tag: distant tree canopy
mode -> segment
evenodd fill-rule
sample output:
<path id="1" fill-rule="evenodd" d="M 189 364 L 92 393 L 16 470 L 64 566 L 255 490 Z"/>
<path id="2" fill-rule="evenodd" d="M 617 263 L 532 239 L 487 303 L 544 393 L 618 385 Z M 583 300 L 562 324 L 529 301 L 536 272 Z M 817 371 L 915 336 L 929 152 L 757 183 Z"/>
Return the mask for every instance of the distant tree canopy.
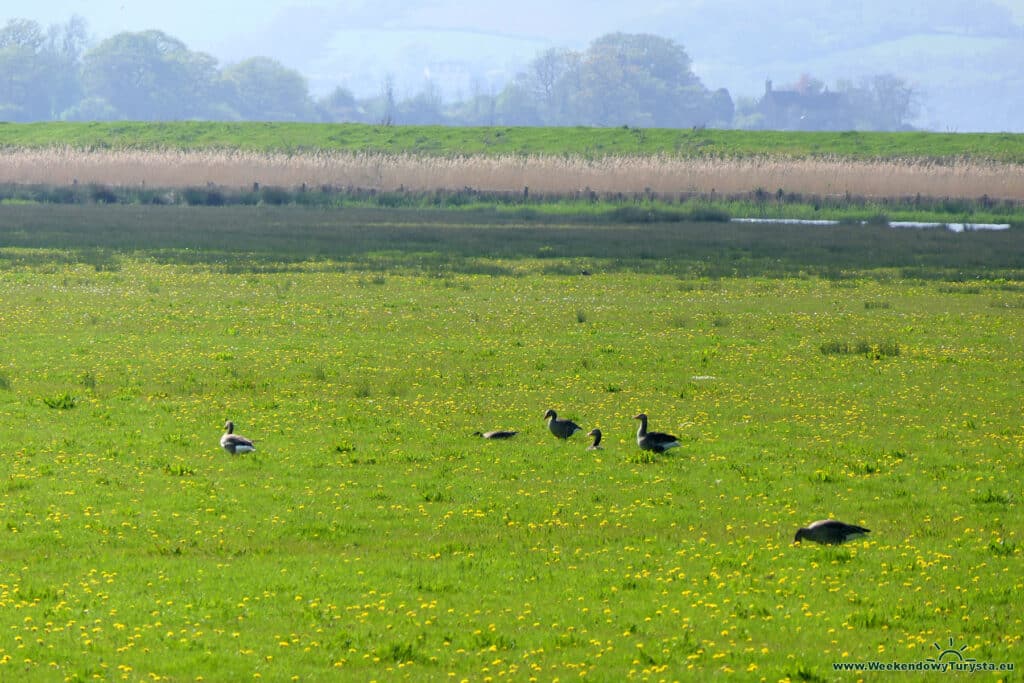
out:
<path id="1" fill-rule="evenodd" d="M 0 120 L 19 121 L 33 121 L 54 119 L 62 111 L 80 99 L 80 83 L 78 77 L 80 58 L 86 41 L 84 20 L 74 18 L 63 26 L 54 26 L 45 32 L 37 22 L 23 19 L 11 19 L 0 31 Z"/>
<path id="2" fill-rule="evenodd" d="M 840 83 L 834 92 L 807 75 L 789 89 L 767 90 L 762 100 L 748 100 L 736 107 L 727 89 L 708 90 L 693 71 L 689 54 L 675 41 L 650 34 L 611 33 L 597 38 L 583 51 L 550 49 L 540 53 L 500 92 L 484 94 L 478 86 L 467 100 L 447 104 L 429 81 L 418 94 L 399 101 L 389 77 L 378 95 L 361 101 L 341 86 L 319 100 L 312 99 L 304 76 L 269 57 L 255 57 L 221 67 L 213 56 L 191 50 L 181 41 L 158 30 L 119 33 L 88 48 L 85 21 L 76 16 L 65 24 L 44 29 L 32 20 L 13 19 L 0 29 L 0 121 L 91 120 L 186 120 L 358 121 L 387 124 L 508 125 L 674 127 L 826 128 L 901 129 L 915 112 L 916 94 L 903 80 L 891 75 L 874 76 L 859 83 Z"/>
<path id="3" fill-rule="evenodd" d="M 278 121 L 299 121 L 316 119 L 313 105 L 305 79 L 298 72 L 285 67 L 275 60 L 265 57 L 254 57 L 226 68 L 221 72 L 222 94 L 227 104 L 235 110 L 241 119 L 268 119 Z"/>
<path id="4" fill-rule="evenodd" d="M 217 75 L 216 60 L 209 55 L 189 51 L 184 43 L 159 31 L 146 31 L 139 33 L 120 33 L 104 41 L 84 55 L 81 68 L 82 87 L 86 97 L 107 103 L 122 118 L 138 120 L 176 120 L 202 117 L 213 93 Z"/>
<path id="5" fill-rule="evenodd" d="M 905 122 L 916 113 L 917 95 L 904 80 L 888 74 L 863 79 L 859 82 L 840 81 L 834 90 L 830 90 L 823 82 L 804 73 L 794 84 L 776 90 L 768 80 L 762 99 L 752 102 L 747 102 L 738 108 L 738 121 L 748 128 L 782 130 L 903 130 L 910 128 Z"/>
<path id="6" fill-rule="evenodd" d="M 549 50 L 539 55 L 503 94 L 506 117 L 524 117 L 538 125 L 584 125 L 605 126 L 628 125 L 644 127 L 687 127 L 697 125 L 729 126 L 732 118 L 732 102 L 725 91 L 716 95 L 705 88 L 691 69 L 691 61 L 684 49 L 673 41 L 653 35 L 614 33 L 597 38 L 585 52 Z"/>

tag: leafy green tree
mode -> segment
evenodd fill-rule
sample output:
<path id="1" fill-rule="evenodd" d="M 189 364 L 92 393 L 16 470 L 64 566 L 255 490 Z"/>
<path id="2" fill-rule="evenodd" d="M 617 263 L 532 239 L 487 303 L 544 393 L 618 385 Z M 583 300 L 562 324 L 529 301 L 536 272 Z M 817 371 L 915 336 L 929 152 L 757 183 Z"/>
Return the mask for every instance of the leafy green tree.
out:
<path id="1" fill-rule="evenodd" d="M 80 16 L 74 15 L 63 25 L 52 26 L 48 32 L 49 50 L 52 55 L 55 71 L 51 74 L 52 94 L 52 118 L 58 118 L 67 108 L 76 104 L 82 98 L 81 62 L 88 43 L 88 33 L 86 21 Z"/>
<path id="2" fill-rule="evenodd" d="M 226 100 L 245 120 L 284 121 L 317 121 L 316 109 L 310 96 L 305 78 L 298 72 L 284 66 L 276 60 L 265 57 L 254 57 L 223 69 L 221 73 L 223 91 Z"/>
<path id="3" fill-rule="evenodd" d="M 570 112 L 574 109 L 573 105 L 580 92 L 582 56 L 580 52 L 552 48 L 541 53 L 531 64 L 528 72 L 521 77 L 521 86 L 531 96 L 540 115 L 548 122 L 554 124 L 567 123 Z"/>
<path id="4" fill-rule="evenodd" d="M 352 92 L 339 86 L 335 88 L 332 92 L 317 102 L 317 106 L 322 120 L 330 122 L 355 122 L 362 121 L 365 114 Z"/>
<path id="5" fill-rule="evenodd" d="M 707 125 L 718 128 L 728 128 L 732 126 L 735 116 L 736 108 L 732 98 L 727 89 L 723 88 L 719 88 L 710 94 L 707 103 Z"/>
<path id="6" fill-rule="evenodd" d="M 51 119 L 61 110 L 75 101 L 79 96 L 78 60 L 84 39 L 84 21 L 75 17 L 65 27 L 54 26 L 45 32 L 37 22 L 24 19 L 11 19 L 0 31 L 0 120 L 31 121 Z"/>
<path id="7" fill-rule="evenodd" d="M 536 126 L 551 125 L 552 117 L 550 113 L 542 114 L 540 107 L 529 87 L 517 80 L 504 88 L 496 100 L 496 123 L 503 125 Z"/>
<path id="8" fill-rule="evenodd" d="M 671 40 L 652 35 L 614 33 L 599 38 L 592 43 L 583 57 L 581 72 L 582 89 L 576 101 L 580 108 L 579 114 L 590 123 L 598 125 L 623 125 L 674 127 L 705 124 L 708 93 L 692 70 L 690 58 L 682 47 Z"/>
<path id="9" fill-rule="evenodd" d="M 871 89 L 875 106 L 875 121 L 880 130 L 900 130 L 908 127 L 908 121 L 917 113 L 918 99 L 918 94 L 902 79 L 890 74 L 879 74 L 871 78 Z"/>
<path id="10" fill-rule="evenodd" d="M 919 94 L 904 80 L 890 74 L 880 74 L 861 79 L 856 85 L 851 81 L 840 81 L 837 85 L 838 90 L 843 94 L 849 117 L 852 123 L 851 127 L 867 130 L 905 130 L 910 128 L 909 121 L 917 112 Z"/>
<path id="11" fill-rule="evenodd" d="M 452 125 L 469 126 L 494 126 L 497 121 L 497 99 L 494 95 L 484 92 L 483 88 L 479 82 L 473 82 L 470 99 L 452 103 L 445 112 L 448 122 Z"/>
<path id="12" fill-rule="evenodd" d="M 176 120 L 203 117 L 213 104 L 218 63 L 211 55 L 189 51 L 184 43 L 160 31 L 151 30 L 138 33 L 120 33 L 104 41 L 84 55 L 82 71 L 83 86 L 86 96 L 105 101 L 116 110 L 121 118 L 137 120 Z"/>
<path id="13" fill-rule="evenodd" d="M 433 82 L 428 81 L 421 92 L 411 98 L 399 103 L 396 110 L 397 121 L 404 125 L 437 125 L 447 123 L 441 109 L 443 104 L 440 92 Z"/>
<path id="14" fill-rule="evenodd" d="M 111 104 L 101 97 L 87 97 L 64 110 L 59 117 L 63 120 L 70 121 L 109 121 L 118 119 L 119 113 Z"/>
<path id="15" fill-rule="evenodd" d="M 22 20 L 12 20 L 0 32 L 0 120 L 25 121 L 49 117 L 49 99 L 45 90 L 37 85 L 45 83 L 48 71 L 45 57 L 41 54 L 42 34 L 38 24 Z"/>
<path id="16" fill-rule="evenodd" d="M 45 44 L 45 35 L 40 25 L 36 21 L 16 18 L 9 20 L 5 26 L 0 30 L 0 49 L 15 46 L 27 49 L 33 52 L 39 52 Z"/>
<path id="17" fill-rule="evenodd" d="M 548 50 L 540 54 L 503 94 L 499 109 L 510 122 L 524 124 L 615 126 L 619 125 L 673 127 L 713 124 L 728 125 L 732 117 L 732 102 L 726 90 L 709 93 L 693 72 L 690 58 L 682 47 L 671 40 L 648 34 L 613 33 L 598 38 L 583 52 Z"/>

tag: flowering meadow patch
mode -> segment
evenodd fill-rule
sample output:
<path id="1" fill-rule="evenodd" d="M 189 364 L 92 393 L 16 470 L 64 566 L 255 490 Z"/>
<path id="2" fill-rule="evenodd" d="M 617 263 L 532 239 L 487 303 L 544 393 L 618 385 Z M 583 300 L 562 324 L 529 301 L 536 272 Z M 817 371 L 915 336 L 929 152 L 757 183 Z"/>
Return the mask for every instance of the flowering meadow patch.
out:
<path id="1" fill-rule="evenodd" d="M 970 290 L 943 282 L 855 274 L 834 281 L 811 277 L 684 278 L 676 274 L 551 268 L 550 258 L 499 262 L 499 274 L 360 269 L 325 260 L 264 270 L 119 254 L 100 264 L 7 249 L 0 276 L 0 538 L 0 680 L 679 680 L 729 673 L 751 680 L 850 680 L 833 662 L 923 662 L 951 638 L 977 661 L 1023 663 L 1018 595 L 1024 585 L 1024 422 L 1020 400 L 1024 370 L 1024 290 L 1009 280 L 972 281 Z M 792 543 L 795 529 L 827 516 L 870 527 L 869 537 L 836 548 Z M 640 457 L 632 416 L 642 411 L 683 445 L 664 455 Z M 553 439 L 541 417 L 547 408 L 605 434 L 602 451 L 586 451 L 587 438 Z M 217 445 L 226 418 L 256 443 L 256 452 L 231 457 Z M 495 443 L 472 435 L 490 429 L 519 429 L 516 438 Z M 899 354 L 877 353 L 879 342 L 898 342 Z M 824 353 L 831 342 L 847 344 L 854 352 Z M 75 399 L 65 408 L 47 402 L 61 395 Z"/>

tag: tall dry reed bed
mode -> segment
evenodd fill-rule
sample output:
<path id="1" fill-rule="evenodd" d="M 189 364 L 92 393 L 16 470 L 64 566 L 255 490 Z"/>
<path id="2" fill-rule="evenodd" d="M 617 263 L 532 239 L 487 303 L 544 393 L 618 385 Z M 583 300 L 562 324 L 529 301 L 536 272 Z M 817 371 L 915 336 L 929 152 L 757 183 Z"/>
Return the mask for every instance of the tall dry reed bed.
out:
<path id="1" fill-rule="evenodd" d="M 528 156 L 498 156 L 437 157 L 408 154 L 340 153 L 273 154 L 218 150 L 202 151 L 109 150 L 88 151 L 66 148 L 0 151 L 0 183 L 66 185 L 77 183 L 122 186 L 177 188 L 213 185 L 228 188 L 246 188 L 256 184 L 283 187 L 348 187 L 386 191 L 400 190 L 421 191 L 470 188 L 487 192 L 534 192 L 547 195 L 568 194 L 589 189 L 594 192 L 732 194 L 762 190 L 822 196 L 855 195 L 866 197 L 920 196 L 1024 200 L 1024 166 L 966 159 L 948 163 L 916 159 L 859 161 L 831 158 L 790 159 L 777 157 L 715 158 L 681 158 L 666 156 L 611 157 L 595 161 L 576 157 Z"/>

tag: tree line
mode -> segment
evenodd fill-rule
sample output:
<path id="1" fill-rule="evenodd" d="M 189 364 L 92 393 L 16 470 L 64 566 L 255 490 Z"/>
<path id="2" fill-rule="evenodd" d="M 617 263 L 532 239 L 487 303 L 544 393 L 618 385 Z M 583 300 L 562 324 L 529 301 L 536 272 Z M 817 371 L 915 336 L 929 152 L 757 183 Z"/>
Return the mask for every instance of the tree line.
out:
<path id="1" fill-rule="evenodd" d="M 429 81 L 418 94 L 399 100 L 388 78 L 377 95 L 360 99 L 341 86 L 321 98 L 313 98 L 303 75 L 271 58 L 255 57 L 223 66 L 209 54 L 190 50 L 184 42 L 158 30 L 122 32 L 90 46 L 85 20 L 77 16 L 64 23 L 46 28 L 29 19 L 11 19 L 0 31 L 0 121 L 214 120 L 223 121 L 255 120 L 394 124 L 681 127 L 888 130 L 906 128 L 917 96 L 901 79 L 883 75 L 858 84 L 840 83 L 834 92 L 806 75 L 792 88 L 734 102 L 726 88 L 711 90 L 693 73 L 690 56 L 676 41 L 654 35 L 615 33 L 598 37 L 585 50 L 549 49 L 539 54 L 500 93 L 472 93 L 468 98 L 447 103 Z"/>

